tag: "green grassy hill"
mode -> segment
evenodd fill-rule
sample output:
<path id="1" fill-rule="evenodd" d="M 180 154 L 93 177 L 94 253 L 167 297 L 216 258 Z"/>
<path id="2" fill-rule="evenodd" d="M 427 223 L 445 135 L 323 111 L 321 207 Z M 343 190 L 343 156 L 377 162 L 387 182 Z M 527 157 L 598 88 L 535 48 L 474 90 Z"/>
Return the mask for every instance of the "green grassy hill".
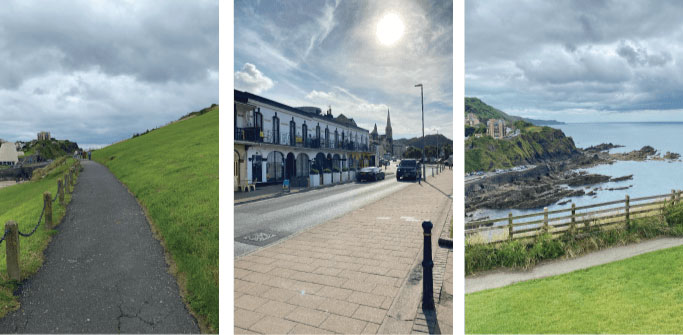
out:
<path id="1" fill-rule="evenodd" d="M 93 152 L 92 158 L 108 167 L 117 178 L 127 186 L 146 210 L 176 266 L 178 281 L 186 301 L 201 323 L 210 327 L 209 331 L 219 332 L 219 297 L 218 292 L 219 270 L 219 111 L 216 105 L 212 110 L 201 115 L 188 118 L 150 132 Z"/>
<path id="2" fill-rule="evenodd" d="M 531 164 L 551 159 L 567 158 L 579 153 L 571 137 L 566 137 L 561 130 L 548 127 L 529 126 L 523 129 L 520 135 L 510 139 L 497 140 L 489 136 L 471 137 L 465 141 L 465 172 L 478 171 L 489 171 L 524 164 Z"/>

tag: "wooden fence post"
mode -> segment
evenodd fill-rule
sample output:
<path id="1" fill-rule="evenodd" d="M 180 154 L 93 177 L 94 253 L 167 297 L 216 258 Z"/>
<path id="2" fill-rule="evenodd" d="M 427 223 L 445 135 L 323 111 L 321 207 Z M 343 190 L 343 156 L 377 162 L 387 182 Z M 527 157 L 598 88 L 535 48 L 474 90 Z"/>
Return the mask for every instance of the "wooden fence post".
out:
<path id="1" fill-rule="evenodd" d="M 548 220 L 548 208 L 546 207 L 544 207 L 544 229 L 546 233 L 549 231 Z"/>
<path id="2" fill-rule="evenodd" d="M 671 199 L 672 205 L 673 207 L 676 203 L 675 200 L 676 200 L 675 198 L 676 192 L 673 188 L 672 191 Z"/>
<path id="3" fill-rule="evenodd" d="M 44 204 L 45 210 L 44 208 L 45 214 L 44 212 L 45 224 L 45 229 L 50 230 L 52 229 L 53 222 L 52 211 L 52 201 L 50 192 L 45 191 L 43 195 Z"/>
<path id="4" fill-rule="evenodd" d="M 62 179 L 58 179 L 58 193 L 59 201 L 60 205 L 64 206 L 64 194 L 63 183 Z"/>
<path id="5" fill-rule="evenodd" d="M 572 203 L 571 216 L 571 221 L 570 230 L 572 235 L 575 236 L 576 232 L 576 225 L 575 227 L 576 221 L 575 215 L 576 213 L 576 207 L 575 203 Z"/>
<path id="6" fill-rule="evenodd" d="M 63 186 L 64 188 L 66 193 L 70 193 L 69 188 L 69 181 L 68 174 L 69 173 L 65 174 L 63 178 L 64 180 Z"/>
<path id="7" fill-rule="evenodd" d="M 510 242 L 513 238 L 513 222 L 512 213 L 510 212 L 508 216 L 508 240 L 510 240 Z"/>
<path id="8" fill-rule="evenodd" d="M 6 249 L 6 261 L 8 277 L 12 280 L 19 281 L 21 278 L 21 273 L 19 265 L 19 242 L 18 227 L 16 221 L 8 221 L 5 225 L 5 231 L 7 231 L 7 235 L 5 239 Z"/>
<path id="9" fill-rule="evenodd" d="M 630 199 L 629 195 L 626 195 L 625 198 L 625 215 L 626 225 L 629 230 L 631 228 L 630 223 Z"/>

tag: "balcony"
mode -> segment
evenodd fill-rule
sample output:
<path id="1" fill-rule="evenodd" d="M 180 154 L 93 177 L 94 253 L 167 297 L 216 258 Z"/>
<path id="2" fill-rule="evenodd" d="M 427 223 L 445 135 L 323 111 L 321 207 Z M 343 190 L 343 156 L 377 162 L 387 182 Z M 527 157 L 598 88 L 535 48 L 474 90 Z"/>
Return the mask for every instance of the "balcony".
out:
<path id="1" fill-rule="evenodd" d="M 290 137 L 290 132 L 275 132 L 261 129 L 254 127 L 246 128 L 235 128 L 235 133 L 234 137 L 235 141 L 243 141 L 259 143 L 266 143 L 293 147 L 331 149 L 367 152 L 368 146 L 353 142 L 336 143 L 332 139 L 326 143 L 325 139 L 303 138 L 299 132 L 294 137 Z"/>

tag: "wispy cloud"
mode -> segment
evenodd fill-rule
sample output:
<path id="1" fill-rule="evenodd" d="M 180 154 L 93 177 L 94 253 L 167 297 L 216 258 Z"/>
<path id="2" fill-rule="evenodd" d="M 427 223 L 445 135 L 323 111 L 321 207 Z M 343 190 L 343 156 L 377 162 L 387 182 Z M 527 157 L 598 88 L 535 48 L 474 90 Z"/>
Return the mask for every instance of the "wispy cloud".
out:
<path id="1" fill-rule="evenodd" d="M 421 81 L 425 86 L 425 110 L 431 117 L 425 119 L 426 127 L 440 127 L 440 132 L 450 137 L 452 132 L 452 3 L 439 1 L 416 2 L 405 0 L 389 2 L 345 1 L 307 3 L 299 2 L 263 2 L 259 5 L 249 1 L 237 0 L 236 4 L 235 35 L 235 72 L 240 71 L 245 63 L 257 64 L 260 71 L 275 82 L 265 96 L 293 105 L 311 104 L 325 109 L 330 104 L 335 114 L 341 113 L 354 119 L 364 127 L 372 128 L 376 122 L 379 128 L 384 129 L 387 108 L 391 109 L 392 125 L 395 137 L 414 136 L 421 133 L 421 127 L 415 121 L 420 119 L 420 91 L 413 86 Z M 378 20 L 389 12 L 396 13 L 405 23 L 405 35 L 394 45 L 389 47 L 379 44 L 375 32 Z"/>

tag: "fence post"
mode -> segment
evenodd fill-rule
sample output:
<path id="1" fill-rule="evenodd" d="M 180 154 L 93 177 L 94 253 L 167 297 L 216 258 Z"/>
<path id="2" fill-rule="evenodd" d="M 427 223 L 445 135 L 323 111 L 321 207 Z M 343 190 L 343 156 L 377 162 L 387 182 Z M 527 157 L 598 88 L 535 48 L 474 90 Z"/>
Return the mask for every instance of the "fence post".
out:
<path id="1" fill-rule="evenodd" d="M 58 179 L 58 193 L 59 201 L 60 205 L 64 206 L 64 194 L 63 183 L 62 179 Z"/>
<path id="2" fill-rule="evenodd" d="M 21 278 L 21 273 L 19 265 L 19 242 L 18 227 L 16 221 L 8 221 L 5 225 L 5 230 L 7 234 L 5 241 L 6 247 L 6 261 L 8 277 L 12 280 L 19 281 Z"/>
<path id="3" fill-rule="evenodd" d="M 432 274 L 433 266 L 432 256 L 431 239 L 431 230 L 433 226 L 430 221 L 424 221 L 422 225 L 424 232 L 424 252 L 422 265 L 423 267 L 423 292 L 422 309 L 435 310 L 433 295 L 433 272 Z"/>
<path id="4" fill-rule="evenodd" d="M 576 221 L 575 215 L 576 211 L 576 207 L 575 203 L 572 203 L 571 212 L 571 223 L 570 227 L 571 233 L 574 237 L 576 233 L 576 225 L 575 227 Z"/>
<path id="5" fill-rule="evenodd" d="M 510 212 L 508 216 L 508 235 L 509 233 L 508 239 L 511 241 L 513 238 L 513 222 L 512 213 Z"/>
<path id="6" fill-rule="evenodd" d="M 45 191 L 43 195 L 44 204 L 45 210 L 44 216 L 45 220 L 45 229 L 50 230 L 52 229 L 53 222 L 52 213 L 52 201 L 50 192 Z"/>
<path id="7" fill-rule="evenodd" d="M 68 173 L 64 175 L 64 188 L 66 193 L 70 193 L 69 186 L 69 182 Z"/>
<path id="8" fill-rule="evenodd" d="M 630 199 L 629 195 L 626 195 L 625 198 L 625 213 L 626 225 L 629 230 L 631 228 L 630 221 Z"/>
<path id="9" fill-rule="evenodd" d="M 675 198 L 676 192 L 673 188 L 672 191 L 671 199 L 672 205 L 673 207 L 676 203 L 675 200 L 676 200 Z"/>
<path id="10" fill-rule="evenodd" d="M 544 207 L 544 229 L 546 233 L 549 231 L 548 220 L 548 208 L 546 207 Z"/>

